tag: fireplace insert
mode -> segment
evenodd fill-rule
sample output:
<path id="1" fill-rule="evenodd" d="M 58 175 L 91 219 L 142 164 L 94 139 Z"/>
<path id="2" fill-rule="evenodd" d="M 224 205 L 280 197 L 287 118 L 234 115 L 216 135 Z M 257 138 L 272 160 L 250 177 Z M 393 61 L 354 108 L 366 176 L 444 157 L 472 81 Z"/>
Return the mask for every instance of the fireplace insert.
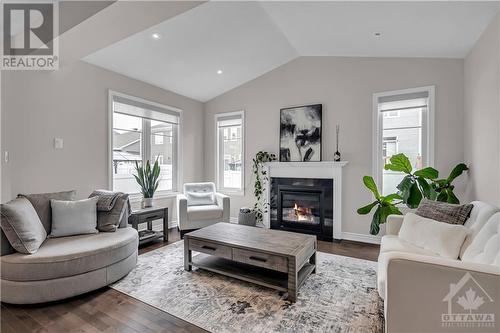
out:
<path id="1" fill-rule="evenodd" d="M 271 178 L 270 184 L 271 186 L 270 210 L 271 222 L 271 228 L 276 229 L 299 232 L 317 235 L 319 239 L 326 240 L 332 240 L 333 232 L 333 179 L 314 179 L 280 178 Z"/>

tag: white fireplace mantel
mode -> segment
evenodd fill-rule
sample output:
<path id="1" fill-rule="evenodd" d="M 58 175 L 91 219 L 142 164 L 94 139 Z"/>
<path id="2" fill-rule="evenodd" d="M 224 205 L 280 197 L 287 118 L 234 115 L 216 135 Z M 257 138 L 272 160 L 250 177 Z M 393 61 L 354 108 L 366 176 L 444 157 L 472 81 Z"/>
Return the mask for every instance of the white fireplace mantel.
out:
<path id="1" fill-rule="evenodd" d="M 336 162 L 332 161 L 323 161 L 321 162 L 271 162 L 263 164 L 266 170 L 269 178 L 275 177 L 292 178 L 308 178 L 333 179 L 333 239 L 342 239 L 342 168 L 349 163 L 345 161 Z M 267 228 L 270 228 L 270 215 L 268 211 L 264 217 L 264 223 Z M 266 197 L 270 198 L 270 185 L 268 181 L 266 184 Z"/>

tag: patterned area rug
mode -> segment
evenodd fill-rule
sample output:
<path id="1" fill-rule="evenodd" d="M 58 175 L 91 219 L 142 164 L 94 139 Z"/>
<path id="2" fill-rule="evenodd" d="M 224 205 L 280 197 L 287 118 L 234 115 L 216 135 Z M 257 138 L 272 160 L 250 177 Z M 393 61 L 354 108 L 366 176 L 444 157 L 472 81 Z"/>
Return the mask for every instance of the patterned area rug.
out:
<path id="1" fill-rule="evenodd" d="M 111 287 L 211 332 L 383 332 L 383 304 L 377 293 L 376 286 L 376 263 L 368 261 L 318 252 L 317 257 L 318 264 L 317 273 L 309 277 L 299 291 L 297 303 L 286 302 L 286 295 L 277 291 L 223 276 L 196 268 L 191 273 L 183 270 L 183 241 L 140 255 L 138 265 L 129 275 Z"/>

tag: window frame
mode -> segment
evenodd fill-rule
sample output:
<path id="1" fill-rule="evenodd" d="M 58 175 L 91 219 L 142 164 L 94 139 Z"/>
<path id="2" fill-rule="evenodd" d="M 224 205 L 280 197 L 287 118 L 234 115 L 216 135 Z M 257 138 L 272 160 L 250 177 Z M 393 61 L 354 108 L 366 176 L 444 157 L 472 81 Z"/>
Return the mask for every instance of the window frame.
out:
<path id="1" fill-rule="evenodd" d="M 379 111 L 379 99 L 382 97 L 427 92 L 428 96 L 427 110 L 426 114 L 422 116 L 422 151 L 425 155 L 424 166 L 434 167 L 435 147 L 435 85 L 427 86 L 405 89 L 381 92 L 373 94 L 372 106 L 373 126 L 372 141 L 373 145 L 372 150 L 372 176 L 379 189 L 382 189 L 383 169 L 382 161 L 383 153 L 383 113 Z"/>
<path id="2" fill-rule="evenodd" d="M 141 103 L 168 110 L 177 114 L 179 118 L 179 122 L 177 126 L 177 153 L 176 151 L 177 161 L 175 162 L 174 175 L 172 182 L 173 190 L 159 190 L 155 192 L 155 199 L 172 197 L 180 193 L 183 176 L 183 154 L 182 149 L 183 117 L 183 110 L 175 107 L 159 103 L 131 95 L 108 89 L 108 113 L 107 122 L 108 134 L 107 163 L 108 189 L 113 191 L 113 117 L 114 113 L 113 106 L 113 100 L 115 96 L 124 98 Z M 143 156 L 150 156 L 152 142 L 147 146 L 146 140 L 142 140 Z M 139 201 L 142 197 L 140 192 L 129 193 L 131 201 Z M 144 138 L 149 138 L 153 141 L 150 129 L 142 128 L 142 134 Z M 141 117 L 143 122 L 149 122 L 152 120 Z"/>
<path id="3" fill-rule="evenodd" d="M 245 192 L 245 132 L 245 113 L 244 109 L 239 111 L 234 111 L 228 112 L 218 113 L 214 115 L 215 145 L 215 181 L 218 191 L 225 194 L 237 196 L 244 196 Z M 221 182 L 220 173 L 220 156 L 221 150 L 219 136 L 219 128 L 218 123 L 220 118 L 231 116 L 237 116 L 241 116 L 242 125 L 241 128 L 242 150 L 241 157 L 241 189 L 225 188 L 222 186 L 223 182 Z"/>

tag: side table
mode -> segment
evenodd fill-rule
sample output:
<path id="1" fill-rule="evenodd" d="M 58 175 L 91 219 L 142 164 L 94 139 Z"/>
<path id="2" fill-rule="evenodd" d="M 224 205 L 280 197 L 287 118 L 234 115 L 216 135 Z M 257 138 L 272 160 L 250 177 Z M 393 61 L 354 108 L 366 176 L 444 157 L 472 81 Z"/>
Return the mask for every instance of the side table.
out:
<path id="1" fill-rule="evenodd" d="M 164 237 L 163 238 L 164 241 L 168 241 L 168 208 L 164 207 L 151 207 L 133 211 L 129 217 L 128 222 L 132 227 L 138 230 L 138 226 L 143 223 L 147 223 L 147 230 L 139 231 L 139 245 Z M 158 219 L 163 219 L 163 229 L 160 233 L 152 230 L 152 221 L 156 220 Z"/>

